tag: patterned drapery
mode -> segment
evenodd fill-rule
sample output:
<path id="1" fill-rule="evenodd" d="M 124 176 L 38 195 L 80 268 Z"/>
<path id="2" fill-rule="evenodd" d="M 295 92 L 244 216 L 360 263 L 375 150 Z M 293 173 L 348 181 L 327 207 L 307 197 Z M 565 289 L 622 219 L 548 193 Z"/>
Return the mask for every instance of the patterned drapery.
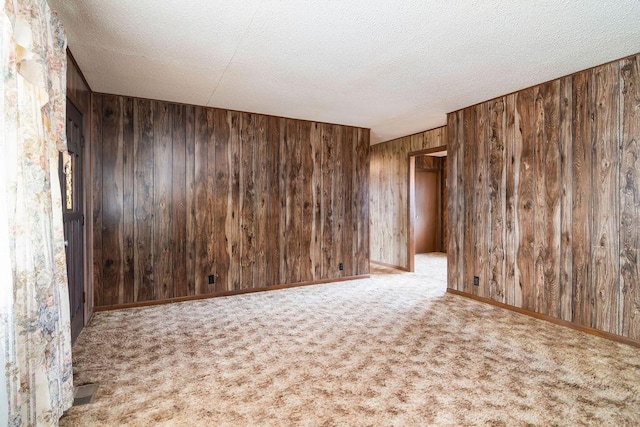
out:
<path id="1" fill-rule="evenodd" d="M 66 39 L 60 22 L 51 12 L 46 0 L 5 0 L 0 15 L 0 324 L 0 366 L 4 366 L 4 381 L 0 383 L 0 423 L 5 422 L 10 426 L 35 425 L 56 425 L 64 410 L 71 406 L 73 397 L 69 311 L 60 187 L 58 175 L 58 152 L 65 149 Z"/>

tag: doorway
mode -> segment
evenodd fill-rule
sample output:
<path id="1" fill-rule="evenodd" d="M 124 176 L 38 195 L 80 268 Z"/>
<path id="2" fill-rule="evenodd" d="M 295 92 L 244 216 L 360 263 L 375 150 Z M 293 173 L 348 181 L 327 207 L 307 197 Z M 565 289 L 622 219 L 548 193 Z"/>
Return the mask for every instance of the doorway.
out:
<path id="1" fill-rule="evenodd" d="M 409 271 L 415 271 L 415 258 L 417 254 L 440 252 L 445 252 L 447 244 L 446 239 L 447 218 L 446 199 L 447 195 L 446 186 L 446 146 L 409 153 L 408 157 L 409 167 L 409 189 L 408 193 L 409 215 L 408 222 L 409 226 L 408 233 L 408 251 Z"/>
<path id="2" fill-rule="evenodd" d="M 83 189 L 82 185 L 83 177 L 83 152 L 82 113 L 67 99 L 67 123 L 66 127 L 67 145 L 67 151 L 59 154 L 59 174 L 62 192 L 63 218 L 70 305 L 70 313 L 72 344 L 76 340 L 84 324 L 84 306 L 85 302 L 84 287 L 84 234 Z"/>

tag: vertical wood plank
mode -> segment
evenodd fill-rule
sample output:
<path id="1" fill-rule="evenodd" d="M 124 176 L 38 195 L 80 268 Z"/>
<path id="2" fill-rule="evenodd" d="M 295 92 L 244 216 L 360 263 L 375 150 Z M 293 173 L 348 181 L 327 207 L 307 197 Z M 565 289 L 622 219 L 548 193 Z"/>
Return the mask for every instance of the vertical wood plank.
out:
<path id="1" fill-rule="evenodd" d="M 172 269 L 172 280 L 175 297 L 189 296 L 187 274 L 186 240 L 187 230 L 187 202 L 186 179 L 187 174 L 186 151 L 186 137 L 185 106 L 181 104 L 171 104 L 169 108 L 172 121 L 171 131 L 172 147 L 172 190 L 171 216 L 172 226 L 171 235 L 173 264 Z"/>
<path id="2" fill-rule="evenodd" d="M 357 269 L 354 248 L 354 238 L 355 236 L 353 212 L 354 208 L 353 204 L 354 200 L 354 178 L 355 144 L 357 140 L 357 134 L 354 134 L 354 129 L 349 127 L 343 127 L 342 144 L 342 161 L 343 193 L 344 217 L 343 240 L 343 256 L 344 268 L 343 275 L 350 276 L 356 274 Z"/>
<path id="3" fill-rule="evenodd" d="M 273 285 L 281 283 L 280 274 L 280 261 L 281 257 L 280 248 L 280 241 L 282 234 L 281 229 L 280 214 L 282 210 L 280 203 L 280 162 L 282 158 L 280 156 L 280 119 L 271 116 L 267 118 L 267 137 L 265 161 L 267 166 L 266 170 L 268 182 L 267 215 L 266 221 L 267 227 L 266 258 L 266 285 Z"/>
<path id="4" fill-rule="evenodd" d="M 134 247 L 135 243 L 134 228 L 134 197 L 135 175 L 134 148 L 134 118 L 133 114 L 134 102 L 133 98 L 123 98 L 123 108 L 122 112 L 123 128 L 123 246 L 123 292 L 121 300 L 124 303 L 131 303 L 135 301 L 135 296 L 134 292 L 135 284 L 135 264 Z"/>
<path id="5" fill-rule="evenodd" d="M 534 244 L 535 240 L 534 223 L 535 202 L 534 197 L 534 137 L 533 132 L 534 126 L 533 119 L 534 96 L 533 89 L 527 89 L 516 94 L 516 131 L 514 143 L 514 151 L 519 158 L 519 175 L 517 187 L 517 227 L 519 236 L 516 259 L 518 279 L 516 293 L 522 293 L 522 307 L 531 310 L 535 310 L 534 275 Z"/>
<path id="6" fill-rule="evenodd" d="M 312 231 L 311 256 L 313 263 L 313 279 L 317 280 L 322 278 L 322 233 L 323 215 L 322 178 L 322 172 L 323 168 L 322 161 L 322 125 L 314 121 L 311 131 L 311 143 L 313 168 L 312 185 L 312 200 L 313 208 Z"/>
<path id="7" fill-rule="evenodd" d="M 103 171 L 103 162 L 102 115 L 103 95 L 93 94 L 91 98 L 92 102 L 91 125 L 91 136 L 92 140 L 91 149 L 92 193 L 92 222 L 93 228 L 92 232 L 93 238 L 93 273 L 94 305 L 97 306 L 105 305 L 103 294 L 104 283 L 102 277 L 103 252 L 102 231 L 102 223 L 103 213 L 102 209 Z"/>
<path id="8" fill-rule="evenodd" d="M 323 278 L 335 278 L 337 269 L 334 269 L 334 249 L 337 244 L 335 237 L 334 211 L 335 207 L 333 203 L 334 200 L 335 184 L 333 179 L 335 166 L 335 140 L 332 125 L 323 124 L 322 143 L 323 185 L 323 203 L 325 207 L 323 226 L 323 240 L 322 245 L 323 257 Z"/>
<path id="9" fill-rule="evenodd" d="M 640 76 L 638 60 L 637 56 L 620 61 L 621 108 L 621 119 L 620 212 L 620 276 L 621 298 L 621 326 L 620 333 L 624 336 L 640 342 L 640 160 Z"/>
<path id="10" fill-rule="evenodd" d="M 288 232 L 287 221 L 288 185 L 287 187 L 289 165 L 288 158 L 290 154 L 287 152 L 286 137 L 287 132 L 286 123 L 286 119 L 280 118 L 278 122 L 279 130 L 279 158 L 282 159 L 279 163 L 278 176 L 279 198 L 279 222 L 281 231 L 278 237 L 278 242 L 280 257 L 279 262 L 280 266 L 279 271 L 279 279 L 281 283 L 291 283 L 287 268 L 286 257 Z"/>
<path id="11" fill-rule="evenodd" d="M 458 265 L 458 255 L 460 248 L 457 223 L 460 221 L 456 196 L 462 189 L 456 187 L 457 176 L 461 171 L 458 170 L 458 150 L 459 146 L 458 123 L 458 114 L 454 112 L 447 115 L 448 140 L 447 143 L 447 165 L 448 163 L 447 185 L 449 192 L 449 196 L 446 201 L 448 221 L 452 226 L 449 234 L 447 250 L 447 287 L 456 290 L 458 289 L 458 274 L 459 270 L 462 266 Z"/>
<path id="12" fill-rule="evenodd" d="M 134 226 L 135 244 L 134 248 L 135 268 L 135 301 L 148 301 L 156 298 L 154 286 L 153 253 L 154 248 L 153 237 L 154 153 L 153 145 L 154 135 L 154 103 L 148 100 L 137 99 L 134 104 L 134 141 L 135 163 L 134 211 L 135 219 Z"/>
<path id="13" fill-rule="evenodd" d="M 255 180 L 255 160 L 254 155 L 255 145 L 255 115 L 244 112 L 241 116 L 241 125 L 240 142 L 241 146 L 240 167 L 240 189 L 242 196 L 240 200 L 240 226 L 241 230 L 240 241 L 240 288 L 245 289 L 254 288 L 254 279 L 256 255 L 256 214 L 257 210 Z"/>
<path id="14" fill-rule="evenodd" d="M 196 229 L 195 242 L 195 295 L 204 295 L 210 292 L 207 276 L 212 273 L 211 262 L 208 252 L 208 242 L 212 234 L 209 220 L 207 175 L 209 166 L 208 148 L 210 137 L 207 116 L 207 109 L 203 107 L 196 107 L 194 112 L 195 116 L 194 153 L 194 192 L 195 222 Z M 216 267 L 219 262 L 216 258 Z M 219 270 L 215 273 L 219 275 Z M 215 216 L 217 220 L 217 211 Z"/>
<path id="15" fill-rule="evenodd" d="M 488 184 L 490 225 L 489 232 L 489 248 L 488 297 L 499 302 L 505 302 L 505 239 L 506 233 L 505 214 L 506 195 L 505 140 L 506 117 L 504 112 L 505 104 L 505 98 L 497 98 L 489 103 L 489 136 L 488 145 L 489 159 Z"/>
<path id="16" fill-rule="evenodd" d="M 591 316 L 594 298 L 591 275 L 591 225 L 592 185 L 591 180 L 592 164 L 590 109 L 591 90 L 590 71 L 586 71 L 573 76 L 573 92 L 572 97 L 573 113 L 572 173 L 573 177 L 572 198 L 572 237 L 573 293 L 572 321 L 583 326 L 591 327 Z"/>
<path id="17" fill-rule="evenodd" d="M 457 221 L 455 225 L 456 229 L 455 232 L 458 237 L 457 244 L 457 259 L 456 264 L 458 267 L 456 274 L 456 289 L 462 291 L 466 288 L 464 282 L 466 270 L 464 259 L 466 244 L 465 226 L 466 226 L 465 186 L 466 160 L 466 153 L 464 143 L 464 133 L 465 129 L 464 110 L 461 110 L 456 113 L 457 116 L 456 120 L 457 126 L 456 130 L 457 136 L 457 147 L 456 151 L 457 157 L 457 168 L 458 172 L 455 178 L 455 209 L 457 213 Z"/>
<path id="18" fill-rule="evenodd" d="M 561 217 L 560 268 L 559 294 L 560 298 L 559 307 L 560 312 L 559 316 L 562 320 L 571 321 L 573 317 L 573 256 L 572 251 L 573 241 L 572 224 L 573 212 L 573 138 L 572 126 L 573 114 L 573 85 L 572 76 L 561 79 L 560 84 L 560 106 L 559 117 L 560 125 L 559 134 L 561 175 L 560 179 L 561 191 L 561 198 L 560 203 Z"/>
<path id="19" fill-rule="evenodd" d="M 593 201 L 592 256 L 593 276 L 595 295 L 595 314 L 593 326 L 600 330 L 613 333 L 619 333 L 618 315 L 619 299 L 618 283 L 619 277 L 619 236 L 618 232 L 619 172 L 619 112 L 618 63 L 612 63 L 592 69 L 593 92 L 592 107 L 594 118 L 592 123 L 593 181 Z"/>
<path id="20" fill-rule="evenodd" d="M 173 170 L 172 163 L 172 149 L 171 132 L 172 118 L 169 104 L 164 102 L 155 102 L 153 154 L 154 159 L 153 188 L 153 260 L 155 295 L 159 299 L 166 299 L 174 296 L 172 274 L 173 265 L 172 246 L 172 202 L 171 198 Z"/>
<path id="21" fill-rule="evenodd" d="M 196 221 L 195 186 L 195 122 L 195 107 L 191 106 L 185 106 L 185 189 L 186 211 L 186 220 L 185 249 L 187 281 L 186 286 L 186 295 L 191 296 L 196 295 L 196 243 L 198 231 Z"/>
<path id="22" fill-rule="evenodd" d="M 229 276 L 231 259 L 228 242 L 230 237 L 227 233 L 227 215 L 229 214 L 228 203 L 231 174 L 229 158 L 230 140 L 231 136 L 228 118 L 225 110 L 213 109 L 214 122 L 215 178 L 213 208 L 213 226 L 215 233 L 211 239 L 215 241 L 213 257 L 215 268 L 215 291 L 224 291 L 229 289 Z"/>
<path id="23" fill-rule="evenodd" d="M 301 197 L 301 212 L 300 221 L 301 225 L 300 258 L 300 281 L 307 281 L 313 280 L 313 263 L 311 255 L 312 251 L 313 227 L 314 220 L 313 189 L 314 166 L 313 163 L 313 146 L 311 133 L 312 123 L 300 121 L 299 124 L 299 140 L 301 160 L 300 173 Z"/>
<path id="24" fill-rule="evenodd" d="M 544 127 L 545 126 L 544 113 L 544 85 L 533 87 L 534 95 L 534 139 L 533 143 L 534 159 L 533 184 L 534 192 L 534 280 L 532 284 L 533 300 L 533 307 L 534 311 L 542 313 L 545 307 L 544 294 L 544 269 L 547 258 L 546 228 L 547 219 L 545 191 L 546 181 L 545 177 L 546 157 Z"/>
<path id="25" fill-rule="evenodd" d="M 522 298 L 519 283 L 516 254 L 519 240 L 517 214 L 518 208 L 518 193 L 520 158 L 520 153 L 515 151 L 516 123 L 516 94 L 506 95 L 506 109 L 505 164 L 506 173 L 505 190 L 505 224 L 506 228 L 505 243 L 505 303 L 520 307 L 522 303 Z"/>
<path id="26" fill-rule="evenodd" d="M 334 125 L 333 135 L 335 139 L 335 143 L 334 147 L 335 151 L 334 188 L 333 210 L 334 220 L 334 230 L 333 228 L 335 246 L 334 249 L 335 258 L 333 267 L 336 277 L 341 277 L 345 274 L 344 270 L 339 270 L 339 265 L 341 262 L 344 266 L 345 260 L 344 248 L 345 212 L 345 193 L 343 169 L 344 160 L 342 156 L 342 147 L 344 134 L 341 126 Z"/>
<path id="27" fill-rule="evenodd" d="M 103 226 L 102 231 L 103 257 L 102 273 L 103 283 L 103 303 L 108 304 L 117 304 L 122 302 L 123 286 L 123 176 L 122 106 L 121 97 L 108 95 L 103 97 L 102 124 L 102 132 L 103 150 L 102 154 L 103 174 L 102 204 L 103 208 L 102 219 Z"/>
<path id="28" fill-rule="evenodd" d="M 463 181 L 459 187 L 464 189 L 464 237 L 463 258 L 469 268 L 464 268 L 463 287 L 463 291 L 468 293 L 477 294 L 477 290 L 473 286 L 474 281 L 476 260 L 476 243 L 475 227 L 477 227 L 476 220 L 476 212 L 477 206 L 474 201 L 477 157 L 478 147 L 476 131 L 476 111 L 474 107 L 470 107 L 463 110 L 463 142 L 465 149 L 464 156 L 463 177 Z"/>
<path id="29" fill-rule="evenodd" d="M 268 233 L 267 222 L 267 208 L 268 195 L 270 191 L 267 161 L 268 130 L 268 120 L 267 116 L 261 115 L 257 115 L 255 125 L 256 135 L 254 143 L 255 145 L 255 158 L 254 162 L 255 168 L 256 204 L 257 204 L 256 219 L 255 267 L 254 287 L 262 287 L 266 286 L 267 278 L 266 264 L 267 252 Z"/>
<path id="30" fill-rule="evenodd" d="M 357 201 L 357 213 L 358 221 L 356 221 L 358 229 L 358 239 L 357 256 L 357 274 L 361 275 L 369 273 L 370 261 L 369 263 L 370 253 L 370 213 L 368 199 L 369 201 L 369 185 L 368 174 L 370 163 L 369 164 L 370 131 L 366 129 L 358 129 L 358 137 L 356 149 L 357 169 L 357 180 L 355 186 L 358 192 Z"/>
<path id="31" fill-rule="evenodd" d="M 228 207 L 226 221 L 226 233 L 228 240 L 227 249 L 229 256 L 227 291 L 241 290 L 240 281 L 240 207 L 240 158 L 242 150 L 240 136 L 241 117 L 242 113 L 234 111 L 227 112 L 229 124 L 230 134 L 228 156 L 229 154 L 229 172 Z"/>
<path id="32" fill-rule="evenodd" d="M 534 91 L 535 95 L 535 176 L 535 252 L 534 256 L 535 270 L 535 306 L 537 312 L 555 317 L 559 317 L 559 280 L 560 272 L 559 259 L 560 237 L 560 184 L 559 135 L 559 81 L 555 80 L 536 87 Z"/>
<path id="33" fill-rule="evenodd" d="M 480 283 L 478 287 L 474 287 L 474 293 L 485 297 L 489 297 L 489 234 L 492 226 L 489 214 L 488 182 L 488 150 L 489 120 L 488 103 L 482 103 L 475 107 L 476 115 L 476 139 L 477 143 L 475 163 L 474 192 L 473 205 L 475 213 L 475 219 L 473 227 L 475 234 L 476 257 L 475 258 L 475 274 L 480 278 Z"/>

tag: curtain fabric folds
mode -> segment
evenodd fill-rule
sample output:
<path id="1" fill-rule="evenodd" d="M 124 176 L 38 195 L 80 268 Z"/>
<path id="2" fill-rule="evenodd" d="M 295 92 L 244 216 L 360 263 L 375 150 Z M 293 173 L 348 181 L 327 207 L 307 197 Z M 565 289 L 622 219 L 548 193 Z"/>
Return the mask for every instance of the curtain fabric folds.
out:
<path id="1" fill-rule="evenodd" d="M 65 126 L 66 122 L 65 100 L 66 84 L 66 39 L 60 22 L 51 12 L 46 0 L 2 0 L 4 4 L 0 17 L 0 154 L 0 363 L 5 369 L 4 383 L 0 383 L 0 422 L 5 415 L 8 426 L 37 425 L 56 425 L 64 410 L 71 406 L 73 397 L 69 309 L 60 187 L 58 175 L 58 153 L 66 148 Z"/>

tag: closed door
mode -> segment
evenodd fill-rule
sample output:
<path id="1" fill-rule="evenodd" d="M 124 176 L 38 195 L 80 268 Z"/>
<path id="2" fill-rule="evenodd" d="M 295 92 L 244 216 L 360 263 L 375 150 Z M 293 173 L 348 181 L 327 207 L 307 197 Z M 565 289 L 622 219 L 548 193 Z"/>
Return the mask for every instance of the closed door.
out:
<path id="1" fill-rule="evenodd" d="M 415 229 L 414 233 L 415 241 L 415 249 L 416 253 L 425 253 L 437 251 L 437 229 L 438 207 L 438 172 L 415 171 Z"/>
<path id="2" fill-rule="evenodd" d="M 82 190 L 82 150 L 83 146 L 82 131 L 82 114 L 67 100 L 67 128 L 66 128 L 68 151 L 60 154 L 60 176 L 62 192 L 64 229 L 70 305 L 72 343 L 77 338 L 84 324 L 84 255 L 83 244 L 84 220 Z"/>

